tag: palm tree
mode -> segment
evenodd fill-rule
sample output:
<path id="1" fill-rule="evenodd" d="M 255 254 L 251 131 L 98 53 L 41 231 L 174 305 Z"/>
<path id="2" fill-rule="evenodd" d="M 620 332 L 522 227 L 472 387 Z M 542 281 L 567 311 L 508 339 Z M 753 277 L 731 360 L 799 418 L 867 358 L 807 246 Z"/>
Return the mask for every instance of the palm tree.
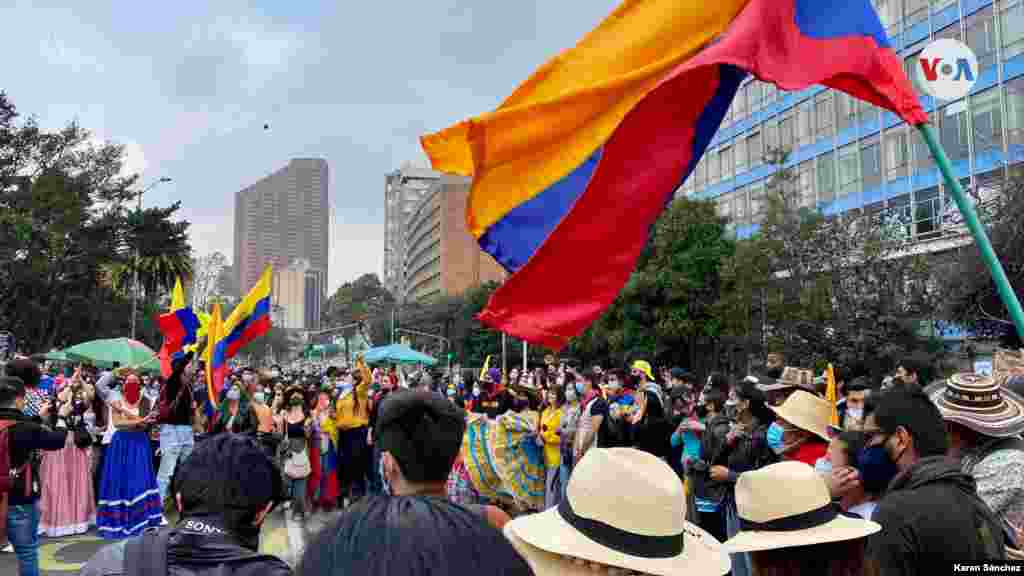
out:
<path id="1" fill-rule="evenodd" d="M 144 293 L 154 295 L 170 292 L 179 276 L 183 281 L 190 280 L 193 271 L 191 249 L 188 240 L 189 223 L 185 221 L 176 222 L 169 219 L 181 207 L 179 202 L 167 208 L 151 208 L 141 212 L 135 211 L 125 215 L 127 224 L 117 259 L 108 269 L 114 288 L 123 293 L 127 293 L 134 289 L 135 275 L 137 270 L 139 286 Z"/>

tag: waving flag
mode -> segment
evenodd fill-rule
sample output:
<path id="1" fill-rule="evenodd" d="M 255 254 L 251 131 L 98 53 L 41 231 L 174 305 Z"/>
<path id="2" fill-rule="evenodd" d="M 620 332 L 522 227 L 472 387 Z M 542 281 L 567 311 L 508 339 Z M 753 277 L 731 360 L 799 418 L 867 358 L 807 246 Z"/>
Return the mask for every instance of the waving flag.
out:
<path id="1" fill-rule="evenodd" d="M 201 322 L 190 307 L 186 307 L 183 286 L 179 276 L 172 292 L 170 311 L 166 314 L 160 315 L 157 319 L 159 329 L 165 339 L 157 356 L 160 360 L 161 373 L 164 378 L 170 377 L 172 371 L 171 363 L 173 358 L 189 348 L 193 347 L 197 341 L 201 327 Z"/>
<path id="2" fill-rule="evenodd" d="M 221 373 L 219 382 L 215 377 L 214 366 L 214 355 L 220 338 L 222 326 L 221 315 L 221 308 L 219 303 L 215 302 L 207 332 L 207 343 L 203 357 L 205 364 L 208 399 L 205 405 L 206 417 L 211 417 L 217 404 L 223 383 L 224 372 Z"/>
<path id="3" fill-rule="evenodd" d="M 474 176 L 467 207 L 467 226 L 482 247 L 513 275 L 492 297 L 479 319 L 500 331 L 557 350 L 588 327 L 614 299 L 631 274 L 652 225 L 703 154 L 748 72 L 787 91 L 822 83 L 888 109 L 915 125 L 928 121 L 869 0 L 718 0 L 628 0 L 577 45 L 542 67 L 496 110 L 421 139 L 436 170 Z"/>
<path id="4" fill-rule="evenodd" d="M 216 341 L 209 364 L 214 380 L 218 387 L 216 391 L 219 393 L 228 368 L 228 361 L 236 355 L 240 349 L 250 342 L 268 332 L 271 327 L 270 305 L 271 295 L 272 267 L 268 266 L 252 289 L 235 308 L 219 328 Z"/>

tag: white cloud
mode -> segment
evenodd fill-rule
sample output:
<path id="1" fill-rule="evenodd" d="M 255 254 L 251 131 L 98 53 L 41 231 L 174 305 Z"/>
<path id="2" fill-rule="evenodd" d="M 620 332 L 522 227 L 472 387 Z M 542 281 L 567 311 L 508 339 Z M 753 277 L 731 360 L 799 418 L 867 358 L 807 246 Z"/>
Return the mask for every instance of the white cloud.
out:
<path id="1" fill-rule="evenodd" d="M 87 144 L 95 147 L 99 147 L 109 143 L 118 144 L 124 146 L 124 155 L 121 176 L 130 176 L 136 174 L 143 178 L 148 168 L 149 164 L 142 146 L 138 141 L 127 139 L 113 137 L 109 137 L 99 134 L 95 134 L 87 140 Z"/>

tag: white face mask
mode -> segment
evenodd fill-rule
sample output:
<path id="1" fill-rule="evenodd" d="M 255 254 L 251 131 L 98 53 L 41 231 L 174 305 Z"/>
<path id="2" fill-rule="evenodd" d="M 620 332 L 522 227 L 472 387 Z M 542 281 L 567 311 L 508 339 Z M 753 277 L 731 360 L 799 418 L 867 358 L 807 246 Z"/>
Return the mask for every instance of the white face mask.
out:
<path id="1" fill-rule="evenodd" d="M 863 408 L 861 407 L 855 408 L 851 407 L 847 409 L 846 413 L 849 417 L 860 420 L 863 416 Z"/>

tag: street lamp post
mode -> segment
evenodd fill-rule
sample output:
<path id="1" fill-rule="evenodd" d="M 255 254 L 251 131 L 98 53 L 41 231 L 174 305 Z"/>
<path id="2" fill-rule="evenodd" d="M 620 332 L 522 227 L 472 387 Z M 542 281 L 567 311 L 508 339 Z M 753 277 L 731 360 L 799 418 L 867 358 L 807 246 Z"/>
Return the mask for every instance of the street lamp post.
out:
<path id="1" fill-rule="evenodd" d="M 131 339 L 135 339 L 136 333 L 136 322 L 137 304 L 139 288 L 139 264 L 141 239 L 136 239 L 133 265 L 134 273 L 132 300 L 131 325 Z M 138 200 L 138 213 L 141 218 L 142 212 L 142 203 L 144 194 L 159 184 L 173 181 L 168 177 L 161 177 L 139 192 Z"/>

